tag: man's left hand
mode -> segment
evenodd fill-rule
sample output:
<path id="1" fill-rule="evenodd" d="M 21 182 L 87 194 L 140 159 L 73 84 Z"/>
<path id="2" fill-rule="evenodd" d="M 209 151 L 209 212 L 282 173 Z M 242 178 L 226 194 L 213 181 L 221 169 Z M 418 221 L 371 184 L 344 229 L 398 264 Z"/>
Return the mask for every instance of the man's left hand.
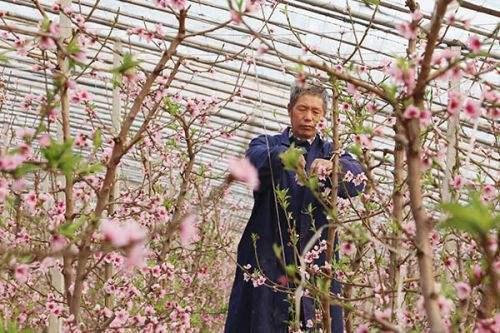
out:
<path id="1" fill-rule="evenodd" d="M 333 162 L 329 160 L 323 159 L 315 159 L 312 163 L 310 169 L 311 174 L 316 175 L 320 178 L 323 178 L 330 175 L 333 170 Z"/>

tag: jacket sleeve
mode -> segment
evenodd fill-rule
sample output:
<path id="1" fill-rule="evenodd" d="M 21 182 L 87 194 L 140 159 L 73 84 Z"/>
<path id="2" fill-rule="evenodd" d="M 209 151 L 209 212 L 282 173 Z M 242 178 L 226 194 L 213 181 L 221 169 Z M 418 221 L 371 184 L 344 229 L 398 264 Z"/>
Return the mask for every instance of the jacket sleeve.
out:
<path id="1" fill-rule="evenodd" d="M 271 175 L 276 180 L 281 173 L 283 168 L 279 155 L 287 149 L 287 146 L 273 144 L 272 138 L 262 135 L 250 141 L 249 147 L 246 153 L 246 156 L 258 171 L 259 179 L 263 189 L 271 184 Z"/>
<path id="2" fill-rule="evenodd" d="M 341 155 L 339 160 L 341 169 L 339 184 L 338 195 L 343 198 L 354 197 L 358 195 L 363 192 L 364 188 L 364 181 L 357 185 L 353 182 L 355 178 L 359 175 L 364 173 L 363 169 L 360 163 L 349 154 L 345 153 L 346 154 Z M 343 181 L 344 176 L 349 170 L 353 175 L 353 180 L 349 181 Z"/>

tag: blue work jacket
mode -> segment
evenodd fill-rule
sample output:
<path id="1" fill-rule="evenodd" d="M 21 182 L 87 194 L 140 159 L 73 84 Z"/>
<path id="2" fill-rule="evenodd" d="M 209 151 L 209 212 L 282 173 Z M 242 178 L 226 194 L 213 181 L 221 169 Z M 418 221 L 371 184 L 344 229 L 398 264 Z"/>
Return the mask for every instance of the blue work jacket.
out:
<path id="1" fill-rule="evenodd" d="M 282 134 L 271 136 L 262 135 L 252 140 L 247 151 L 246 156 L 259 172 L 260 188 L 254 192 L 254 205 L 250 219 L 245 229 L 237 249 L 237 267 L 233 286 L 231 292 L 225 329 L 226 333 L 246 332 L 273 333 L 288 332 L 288 322 L 290 318 L 290 304 L 285 293 L 264 285 L 254 287 L 252 281 L 245 281 L 243 266 L 251 265 L 252 269 L 260 268 L 267 281 L 280 282 L 284 278 L 283 260 L 278 260 L 272 245 L 277 244 L 283 250 L 286 264 L 294 263 L 294 253 L 290 239 L 290 221 L 286 218 L 284 210 L 277 202 L 273 188 L 288 189 L 289 201 L 288 212 L 292 213 L 294 223 L 299 239 L 300 254 L 314 232 L 311 215 L 305 211 L 312 204 L 315 228 L 319 228 L 328 223 L 322 208 L 309 189 L 298 184 L 293 171 L 284 170 L 279 155 L 290 147 L 294 137 L 290 137 L 290 128 L 287 128 Z M 329 159 L 332 154 L 332 144 L 317 136 L 307 149 L 306 158 L 306 171 L 312 163 L 317 158 Z M 301 320 L 304 325 L 303 330 L 306 331 L 305 323 L 314 317 L 315 309 L 313 299 L 303 296 L 301 304 Z M 361 165 L 347 153 L 340 156 L 340 163 L 344 172 L 350 171 L 355 176 L 363 171 Z M 343 198 L 357 196 L 363 189 L 363 185 L 356 186 L 350 182 L 340 182 L 338 194 Z M 343 314 L 340 306 L 331 306 L 332 332 L 337 333 L 343 332 Z M 331 286 L 332 292 L 339 294 L 341 290 L 340 282 L 334 280 Z M 325 263 L 325 252 L 314 262 L 321 266 Z M 327 239 L 327 228 L 324 229 L 321 239 Z M 336 256 L 338 261 L 338 250 Z"/>

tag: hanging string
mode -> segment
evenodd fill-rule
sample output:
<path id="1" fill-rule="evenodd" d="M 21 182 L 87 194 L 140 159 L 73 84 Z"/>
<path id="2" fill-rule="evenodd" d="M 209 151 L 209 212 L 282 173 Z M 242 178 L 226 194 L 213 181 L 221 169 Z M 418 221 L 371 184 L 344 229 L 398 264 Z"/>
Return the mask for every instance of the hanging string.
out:
<path id="1" fill-rule="evenodd" d="M 278 203 L 275 190 L 276 186 L 274 179 L 274 175 L 271 158 L 269 140 L 268 135 L 268 131 L 264 115 L 262 97 L 260 83 L 260 79 L 258 73 L 258 69 L 255 58 L 255 54 L 253 51 L 253 61 L 255 77 L 257 86 L 258 100 L 258 106 L 261 112 L 261 119 L 264 129 L 267 151 L 267 159 L 269 164 L 271 181 L 274 203 L 276 214 L 281 248 L 282 252 L 282 256 L 286 268 L 286 261 L 283 238 L 281 227 L 279 212 Z"/>

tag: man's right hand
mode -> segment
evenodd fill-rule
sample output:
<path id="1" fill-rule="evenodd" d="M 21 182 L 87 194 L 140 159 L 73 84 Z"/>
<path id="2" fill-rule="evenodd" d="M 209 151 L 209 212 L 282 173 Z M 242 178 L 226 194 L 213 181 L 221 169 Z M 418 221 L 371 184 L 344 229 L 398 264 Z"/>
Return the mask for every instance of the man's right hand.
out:
<path id="1" fill-rule="evenodd" d="M 299 159 L 298 166 L 298 168 L 299 170 L 304 172 L 305 174 L 305 169 L 306 163 L 305 159 L 303 155 L 301 155 Z"/>

